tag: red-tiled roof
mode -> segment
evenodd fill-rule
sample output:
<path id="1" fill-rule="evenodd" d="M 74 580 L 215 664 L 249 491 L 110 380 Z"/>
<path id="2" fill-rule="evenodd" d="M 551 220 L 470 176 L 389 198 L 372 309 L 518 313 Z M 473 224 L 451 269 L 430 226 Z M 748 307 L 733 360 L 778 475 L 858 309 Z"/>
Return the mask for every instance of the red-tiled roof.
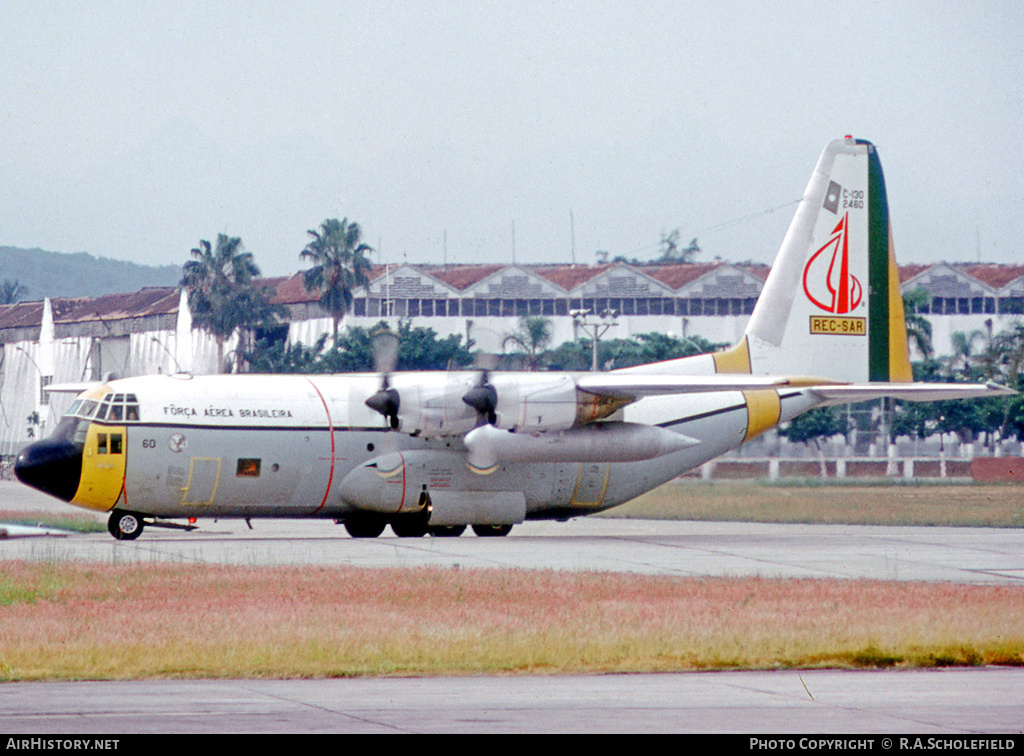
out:
<path id="1" fill-rule="evenodd" d="M 983 282 L 996 289 L 1001 289 L 1011 282 L 1024 276 L 1024 266 L 1020 265 L 981 264 L 967 264 L 954 266 L 971 276 Z"/>
<path id="2" fill-rule="evenodd" d="M 1024 276 L 1024 265 L 997 264 L 991 263 L 947 263 L 949 267 L 963 274 L 983 283 L 996 290 L 1000 289 L 1015 280 Z M 914 277 L 935 267 L 940 264 L 910 264 L 899 266 L 900 282 L 904 283 Z"/>
<path id="3" fill-rule="evenodd" d="M 689 263 L 685 264 L 648 266 L 639 269 L 674 290 L 676 290 L 718 268 L 725 263 Z"/>
<path id="4" fill-rule="evenodd" d="M 547 265 L 525 266 L 552 283 L 566 290 L 570 291 L 612 268 L 618 264 L 603 264 L 599 265 Z"/>
<path id="5" fill-rule="evenodd" d="M 317 301 L 319 297 L 306 291 L 303 282 L 303 273 L 298 273 L 290 277 L 266 279 L 274 289 L 274 295 L 271 299 L 272 304 L 296 304 Z"/>
<path id="6" fill-rule="evenodd" d="M 463 291 L 474 284 L 493 274 L 509 267 L 503 264 L 483 264 L 479 265 L 439 266 L 414 266 L 459 291 Z"/>
<path id="7" fill-rule="evenodd" d="M 910 265 L 898 265 L 898 273 L 901 285 L 912 278 L 935 266 L 933 265 L 908 264 Z"/>
<path id="8" fill-rule="evenodd" d="M 736 264 L 736 266 L 745 270 L 749 273 L 762 280 L 762 281 L 766 281 L 772 267 L 766 264 L 748 263 Z"/>

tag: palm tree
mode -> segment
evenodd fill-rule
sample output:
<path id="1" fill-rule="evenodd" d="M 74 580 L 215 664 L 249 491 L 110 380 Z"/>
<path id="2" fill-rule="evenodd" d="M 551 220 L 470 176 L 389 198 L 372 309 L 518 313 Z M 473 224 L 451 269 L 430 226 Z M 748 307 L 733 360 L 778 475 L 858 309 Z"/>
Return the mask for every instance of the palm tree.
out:
<path id="1" fill-rule="evenodd" d="M 519 322 L 519 330 L 505 337 L 502 343 L 503 348 L 511 344 L 527 354 L 528 369 L 532 371 L 538 368 L 541 355 L 548 347 L 552 338 L 552 325 L 550 320 L 542 317 L 522 317 Z"/>
<path id="2" fill-rule="evenodd" d="M 952 353 L 949 359 L 949 373 L 955 373 L 958 363 L 962 363 L 962 370 L 965 378 L 969 378 L 973 361 L 976 356 L 974 352 L 974 346 L 976 342 L 985 341 L 985 334 L 980 330 L 974 330 L 968 334 L 959 330 L 951 335 Z"/>
<path id="3" fill-rule="evenodd" d="M 695 257 L 701 251 L 696 238 L 693 238 L 685 248 L 680 248 L 680 236 L 681 232 L 678 228 L 669 233 L 662 232 L 662 237 L 659 243 L 662 251 L 661 256 L 655 261 L 661 263 L 691 263 Z"/>
<path id="4" fill-rule="evenodd" d="M 319 293 L 318 305 L 333 317 L 333 342 L 337 345 L 339 324 L 353 304 L 353 289 L 368 286 L 371 264 L 366 255 L 373 251 L 371 247 L 361 242 L 361 229 L 357 223 L 348 223 L 347 219 L 327 219 L 321 225 L 319 230 L 308 230 L 312 239 L 300 253 L 300 258 L 309 260 L 315 265 L 303 273 L 303 285 L 309 293 Z"/>
<path id="5" fill-rule="evenodd" d="M 251 252 L 245 251 L 240 238 L 219 234 L 214 248 L 208 240 L 201 240 L 198 247 L 191 250 L 192 259 L 184 264 L 181 285 L 188 290 L 188 300 L 194 324 L 211 334 L 217 342 L 219 371 L 224 369 L 224 345 L 238 329 L 272 323 L 282 312 L 282 308 L 270 304 L 268 293 L 255 285 L 255 279 L 261 274 Z M 238 349 L 236 356 L 236 370 L 240 369 L 242 350 Z"/>
<path id="6" fill-rule="evenodd" d="M 14 304 L 23 296 L 28 292 L 27 287 L 20 283 L 17 279 L 13 280 L 5 279 L 0 285 L 0 304 Z"/>
<path id="7" fill-rule="evenodd" d="M 904 315 L 908 340 L 911 346 L 915 347 L 925 360 L 929 360 L 933 352 L 932 335 L 932 326 L 929 320 L 919 314 L 920 308 L 931 303 L 931 296 L 930 291 L 920 286 L 903 295 Z"/>

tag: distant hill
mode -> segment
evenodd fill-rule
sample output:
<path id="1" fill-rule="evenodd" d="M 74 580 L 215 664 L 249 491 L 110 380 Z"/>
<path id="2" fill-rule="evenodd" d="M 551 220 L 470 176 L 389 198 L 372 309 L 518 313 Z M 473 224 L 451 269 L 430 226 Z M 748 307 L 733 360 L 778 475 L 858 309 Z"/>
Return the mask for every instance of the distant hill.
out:
<path id="1" fill-rule="evenodd" d="M 176 286 L 183 275 L 181 266 L 149 266 L 103 258 L 96 258 L 86 252 L 67 254 L 34 249 L 24 249 L 12 247 L 0 247 L 0 282 L 6 280 L 17 281 L 28 289 L 19 301 L 41 300 L 46 297 L 74 297 L 133 292 L 147 286 Z"/>

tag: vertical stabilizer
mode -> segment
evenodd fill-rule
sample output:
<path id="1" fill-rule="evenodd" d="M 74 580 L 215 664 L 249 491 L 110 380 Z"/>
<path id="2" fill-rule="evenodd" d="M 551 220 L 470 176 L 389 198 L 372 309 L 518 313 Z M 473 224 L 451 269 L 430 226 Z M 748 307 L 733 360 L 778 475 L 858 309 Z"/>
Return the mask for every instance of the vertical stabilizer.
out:
<path id="1" fill-rule="evenodd" d="M 876 149 L 871 143 L 849 137 L 829 143 L 819 160 L 752 315 L 741 344 L 715 358 L 718 372 L 812 375 L 844 381 L 912 381 L 897 268 L 893 252 L 885 185 Z"/>

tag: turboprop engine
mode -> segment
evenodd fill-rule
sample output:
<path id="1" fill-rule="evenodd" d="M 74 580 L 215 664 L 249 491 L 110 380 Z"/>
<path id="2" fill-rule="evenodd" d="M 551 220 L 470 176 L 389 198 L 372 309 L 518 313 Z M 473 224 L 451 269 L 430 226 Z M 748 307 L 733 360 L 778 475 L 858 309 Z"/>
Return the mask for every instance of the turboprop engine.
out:
<path id="1" fill-rule="evenodd" d="M 472 429 L 478 422 L 477 413 L 461 399 L 474 385 L 477 378 L 476 373 L 455 372 L 451 373 L 401 373 L 386 377 L 382 389 L 366 400 L 366 404 L 389 419 L 391 428 L 415 436 L 431 437 L 460 435 Z"/>
<path id="2" fill-rule="evenodd" d="M 390 428 L 415 436 L 430 437 L 463 435 L 483 422 L 508 431 L 531 433 L 563 430 L 605 418 L 633 399 L 600 396 L 579 390 L 572 375 L 564 373 L 505 373 L 492 376 L 478 372 L 453 372 L 442 374 L 403 373 L 385 376 L 381 390 L 366 400 L 366 404 L 389 419 Z"/>

